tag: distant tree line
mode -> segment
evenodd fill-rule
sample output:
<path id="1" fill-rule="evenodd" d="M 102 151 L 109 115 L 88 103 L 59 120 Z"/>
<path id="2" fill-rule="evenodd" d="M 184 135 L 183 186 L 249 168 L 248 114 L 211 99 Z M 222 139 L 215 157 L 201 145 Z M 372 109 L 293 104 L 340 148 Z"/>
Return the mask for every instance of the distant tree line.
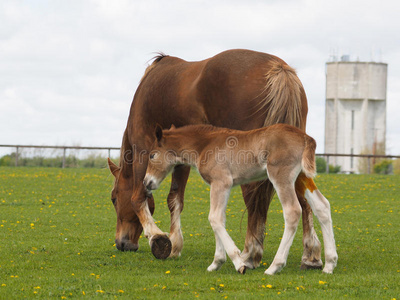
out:
<path id="1" fill-rule="evenodd" d="M 79 158 L 74 155 L 70 155 L 65 157 L 65 168 L 103 168 L 107 166 L 107 158 L 100 154 L 90 154 L 84 158 Z M 50 167 L 61 168 L 63 163 L 63 156 L 48 157 L 38 156 L 27 157 L 20 155 L 18 157 L 18 166 L 29 167 Z M 0 158 L 0 166 L 15 166 L 16 154 L 15 152 L 4 156 Z"/>

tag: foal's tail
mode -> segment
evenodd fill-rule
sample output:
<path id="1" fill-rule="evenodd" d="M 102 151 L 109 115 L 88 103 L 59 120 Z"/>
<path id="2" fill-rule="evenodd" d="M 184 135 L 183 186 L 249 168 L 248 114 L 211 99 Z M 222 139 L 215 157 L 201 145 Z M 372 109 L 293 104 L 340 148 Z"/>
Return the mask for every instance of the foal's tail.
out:
<path id="1" fill-rule="evenodd" d="M 305 147 L 303 153 L 301 165 L 302 166 L 302 170 L 306 176 L 306 177 L 311 178 L 313 178 L 316 174 L 315 152 L 316 148 L 316 144 L 315 140 L 311 137 L 307 135 L 305 135 Z"/>

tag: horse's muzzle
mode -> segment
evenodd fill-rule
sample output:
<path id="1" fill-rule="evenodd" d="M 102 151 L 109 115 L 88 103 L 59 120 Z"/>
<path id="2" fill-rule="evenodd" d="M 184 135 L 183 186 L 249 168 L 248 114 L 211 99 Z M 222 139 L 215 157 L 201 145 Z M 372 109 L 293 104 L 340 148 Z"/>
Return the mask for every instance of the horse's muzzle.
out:
<path id="1" fill-rule="evenodd" d="M 136 252 L 138 250 L 139 246 L 138 244 L 135 244 L 130 241 L 131 240 L 124 239 L 118 240 L 116 239 L 115 241 L 116 247 L 118 250 L 123 251 L 132 251 Z"/>

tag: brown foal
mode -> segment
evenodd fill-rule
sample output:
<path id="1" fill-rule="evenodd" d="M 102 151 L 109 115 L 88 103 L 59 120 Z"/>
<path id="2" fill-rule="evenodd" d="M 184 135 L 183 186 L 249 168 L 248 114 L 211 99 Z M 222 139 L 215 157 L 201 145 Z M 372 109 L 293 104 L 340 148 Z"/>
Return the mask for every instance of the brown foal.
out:
<path id="1" fill-rule="evenodd" d="M 218 270 L 226 260 L 225 250 L 231 259 L 237 271 L 243 274 L 246 269 L 246 262 L 241 258 L 241 253 L 225 229 L 225 213 L 230 192 L 232 186 L 244 184 L 267 178 L 271 181 L 278 195 L 283 208 L 285 223 L 285 230 L 278 250 L 272 263 L 265 273 L 271 275 L 277 273 L 285 266 L 290 248 L 302 213 L 302 209 L 297 199 L 295 188 L 295 183 L 299 176 L 306 187 L 304 195 L 321 224 L 325 247 L 325 265 L 323 272 L 332 274 L 337 262 L 337 256 L 330 210 L 329 202 L 317 189 L 312 180 L 316 173 L 315 158 L 316 141 L 298 128 L 283 124 L 277 124 L 268 127 L 247 131 L 241 131 L 215 127 L 210 125 L 194 125 L 177 128 L 173 127 L 169 130 L 163 130 L 158 126 L 143 184 L 149 192 L 158 188 L 163 179 L 178 165 L 189 165 L 197 168 L 201 176 L 210 186 L 210 207 L 209 220 L 215 235 L 216 245 L 214 260 L 207 270 L 212 271 Z"/>

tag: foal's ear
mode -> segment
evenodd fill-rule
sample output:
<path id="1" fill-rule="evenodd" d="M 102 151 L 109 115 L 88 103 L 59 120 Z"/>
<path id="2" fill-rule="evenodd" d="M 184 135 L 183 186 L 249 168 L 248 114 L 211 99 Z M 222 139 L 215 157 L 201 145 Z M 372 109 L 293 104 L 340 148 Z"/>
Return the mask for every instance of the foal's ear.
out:
<path id="1" fill-rule="evenodd" d="M 155 135 L 157 139 L 158 142 L 160 142 L 163 136 L 162 128 L 158 123 L 156 126 Z"/>
<path id="2" fill-rule="evenodd" d="M 109 168 L 114 177 L 118 177 L 120 172 L 120 168 L 109 159 L 111 158 L 108 158 L 108 162 Z"/>
<path id="3" fill-rule="evenodd" d="M 170 130 L 175 129 L 177 128 L 175 127 L 173 123 L 170 128 Z"/>

